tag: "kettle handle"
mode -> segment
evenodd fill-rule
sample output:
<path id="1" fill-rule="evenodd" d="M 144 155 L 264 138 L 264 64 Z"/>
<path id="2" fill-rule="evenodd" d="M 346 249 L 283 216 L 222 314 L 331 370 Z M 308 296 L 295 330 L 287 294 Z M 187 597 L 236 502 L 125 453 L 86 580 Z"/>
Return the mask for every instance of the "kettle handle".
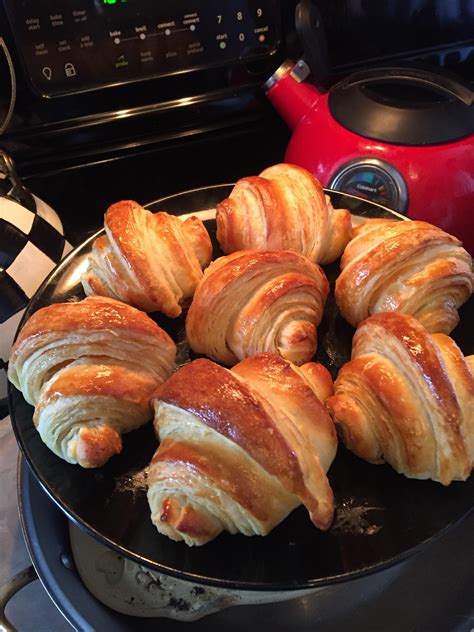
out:
<path id="1" fill-rule="evenodd" d="M 295 26 L 303 47 L 304 57 L 310 68 L 314 82 L 318 85 L 323 83 L 329 73 L 328 50 L 323 25 L 322 17 L 315 1 L 316 0 L 300 0 L 297 5 L 295 11 Z"/>
<path id="2" fill-rule="evenodd" d="M 466 86 L 452 78 L 437 73 L 422 69 L 395 67 L 379 67 L 355 72 L 339 83 L 339 87 L 343 89 L 347 89 L 357 85 L 375 84 L 385 82 L 388 80 L 396 82 L 409 83 L 413 85 L 430 88 L 434 91 L 456 98 L 467 106 L 471 106 L 474 101 L 474 93 Z"/>

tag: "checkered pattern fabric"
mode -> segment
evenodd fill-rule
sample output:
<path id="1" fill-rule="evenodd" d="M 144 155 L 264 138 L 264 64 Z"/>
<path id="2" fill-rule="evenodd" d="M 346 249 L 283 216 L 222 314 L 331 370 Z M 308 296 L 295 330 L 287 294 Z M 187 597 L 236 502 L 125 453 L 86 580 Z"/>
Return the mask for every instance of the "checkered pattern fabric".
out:
<path id="1" fill-rule="evenodd" d="M 27 191 L 12 184 L 9 178 L 0 174 L 0 400 L 6 396 L 6 370 L 12 342 L 26 305 L 46 276 L 71 248 L 64 236 L 61 223 L 56 213 L 44 202 Z"/>

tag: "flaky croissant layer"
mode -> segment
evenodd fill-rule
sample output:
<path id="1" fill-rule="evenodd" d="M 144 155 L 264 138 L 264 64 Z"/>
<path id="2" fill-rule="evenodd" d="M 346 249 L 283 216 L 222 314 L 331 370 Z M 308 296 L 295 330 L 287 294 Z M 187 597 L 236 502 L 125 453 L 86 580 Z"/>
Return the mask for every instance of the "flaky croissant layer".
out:
<path id="1" fill-rule="evenodd" d="M 352 233 L 349 210 L 341 209 L 334 209 L 328 196 L 326 196 L 320 183 L 309 171 L 301 167 L 289 164 L 278 164 L 266 169 L 258 176 L 245 177 L 237 182 L 229 197 L 216 206 L 217 237 L 223 251 L 227 254 L 246 249 L 288 250 L 304 255 L 314 262 L 324 264 L 333 262 L 340 256 Z"/>
<path id="2" fill-rule="evenodd" d="M 297 506 L 304 503 L 314 524 L 324 530 L 330 526 L 334 509 L 334 500 L 326 474 L 335 456 L 337 441 L 333 424 L 321 400 L 332 392 L 332 379 L 325 368 L 312 362 L 299 368 L 273 354 L 261 353 L 244 360 L 230 371 L 206 359 L 196 360 L 180 369 L 158 389 L 154 397 L 155 427 L 160 443 L 150 466 L 148 476 L 148 497 L 153 522 L 159 531 L 174 540 L 183 540 L 189 545 L 205 544 L 223 531 L 248 535 L 266 535 Z"/>
<path id="3" fill-rule="evenodd" d="M 474 286 L 472 259 L 459 240 L 436 227 L 421 221 L 408 222 L 381 219 L 370 220 L 354 229 L 354 236 L 347 246 L 341 259 L 341 273 L 336 281 L 335 290 L 336 301 L 344 318 L 355 327 L 363 320 L 373 314 L 388 311 L 398 311 L 412 315 L 420 321 L 428 331 L 449 334 L 459 322 L 458 308 L 471 297 Z"/>
<path id="4" fill-rule="evenodd" d="M 88 262 L 88 267 L 81 280 L 86 294 L 109 296 L 148 312 L 160 311 L 170 317 L 177 317 L 191 297 L 202 275 L 202 269 L 209 264 L 212 254 L 212 242 L 201 220 L 193 216 L 183 221 L 165 212 L 151 213 L 133 201 L 122 201 L 110 206 L 104 217 L 105 235 L 95 240 Z"/>
<path id="5" fill-rule="evenodd" d="M 447 485 L 453 480 L 466 480 L 470 475 L 474 462 L 474 357 L 465 358 L 456 343 L 445 334 L 429 334 L 417 320 L 405 314 L 387 312 L 372 316 L 359 325 L 353 340 L 352 360 L 341 368 L 335 383 L 335 394 L 327 402 L 339 433 L 346 446 L 360 457 L 373 463 L 387 462 L 399 472 L 411 478 L 431 479 Z"/>
<path id="6" fill-rule="evenodd" d="M 79 302 L 54 304 L 39 310 L 27 321 L 12 349 L 8 373 L 10 381 L 22 392 L 27 401 L 35 406 L 34 422 L 44 442 L 56 454 L 70 463 L 78 463 L 84 467 L 99 467 L 122 449 L 121 435 L 142 425 L 151 418 L 149 400 L 151 393 L 173 372 L 176 350 L 174 342 L 158 325 L 145 314 L 132 307 L 106 297 L 91 297 Z"/>
<path id="7" fill-rule="evenodd" d="M 226 365 L 231 365 L 256 353 L 267 351 L 273 352 L 296 364 L 307 362 L 313 357 L 317 346 L 317 327 L 321 321 L 329 289 L 329 283 L 321 268 L 301 255 L 287 251 L 246 250 L 234 253 L 216 260 L 209 266 L 197 288 L 186 319 L 186 334 L 192 349 Z"/>

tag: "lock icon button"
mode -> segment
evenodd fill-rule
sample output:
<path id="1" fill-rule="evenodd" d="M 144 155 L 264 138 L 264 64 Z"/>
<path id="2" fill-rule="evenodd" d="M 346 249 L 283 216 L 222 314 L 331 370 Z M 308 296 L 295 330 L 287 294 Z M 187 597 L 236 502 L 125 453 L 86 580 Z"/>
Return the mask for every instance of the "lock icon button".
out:
<path id="1" fill-rule="evenodd" d="M 64 67 L 66 77 L 73 77 L 77 75 L 76 70 L 73 64 L 69 62 L 70 63 L 66 63 Z"/>

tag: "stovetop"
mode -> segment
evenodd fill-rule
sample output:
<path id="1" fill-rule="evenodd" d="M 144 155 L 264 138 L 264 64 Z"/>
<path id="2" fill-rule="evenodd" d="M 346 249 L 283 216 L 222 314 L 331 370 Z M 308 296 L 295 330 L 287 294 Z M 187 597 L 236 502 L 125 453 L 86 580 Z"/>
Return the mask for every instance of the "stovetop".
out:
<path id="1" fill-rule="evenodd" d="M 39 165 L 20 164 L 20 175 L 28 188 L 54 208 L 61 218 L 67 239 L 75 246 L 103 226 L 103 215 L 109 205 L 122 199 L 133 199 L 143 204 L 167 195 L 208 185 L 229 183 L 250 174 L 257 174 L 269 165 L 282 161 L 290 132 L 269 104 L 259 101 L 254 114 L 248 113 L 242 118 L 230 120 L 221 128 L 201 126 L 197 129 L 144 145 L 125 144 L 123 150 L 102 155 L 97 154 L 60 166 L 55 164 Z M 199 118 L 199 110 L 194 115 Z"/>

